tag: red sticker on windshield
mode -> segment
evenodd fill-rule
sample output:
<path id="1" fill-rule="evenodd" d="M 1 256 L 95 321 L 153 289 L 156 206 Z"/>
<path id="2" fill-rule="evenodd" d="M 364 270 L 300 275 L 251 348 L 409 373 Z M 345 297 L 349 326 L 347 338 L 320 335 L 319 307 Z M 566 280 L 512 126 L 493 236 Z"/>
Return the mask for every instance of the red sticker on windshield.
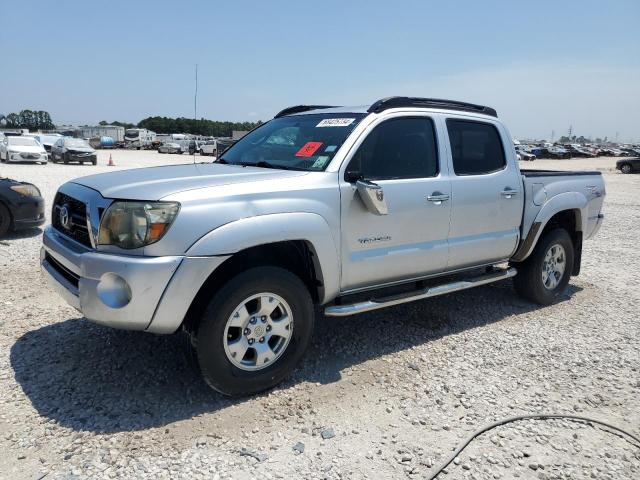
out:
<path id="1" fill-rule="evenodd" d="M 311 157 L 321 146 L 323 142 L 308 142 L 294 155 L 297 157 Z"/>

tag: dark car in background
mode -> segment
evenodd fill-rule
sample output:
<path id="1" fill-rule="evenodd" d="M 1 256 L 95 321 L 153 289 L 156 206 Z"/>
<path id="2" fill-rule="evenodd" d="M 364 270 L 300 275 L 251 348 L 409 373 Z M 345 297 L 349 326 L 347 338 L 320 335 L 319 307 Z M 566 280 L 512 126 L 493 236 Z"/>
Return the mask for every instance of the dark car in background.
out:
<path id="1" fill-rule="evenodd" d="M 620 170 L 623 174 L 628 174 L 636 172 L 640 172 L 640 157 L 636 158 L 627 158 L 620 160 L 616 161 L 616 169 Z"/>
<path id="2" fill-rule="evenodd" d="M 31 184 L 6 178 L 0 178 L 0 238 L 4 236 L 9 230 L 13 230 L 36 227 L 45 223 L 45 202 L 38 188 Z"/>
<path id="3" fill-rule="evenodd" d="M 554 146 L 548 148 L 546 155 L 548 158 L 557 159 L 571 159 L 571 153 L 566 149 L 562 147 Z"/>
<path id="4" fill-rule="evenodd" d="M 77 162 L 81 164 L 88 163 L 97 164 L 97 156 L 96 152 L 85 140 L 71 137 L 64 137 L 57 140 L 54 144 L 51 150 L 51 161 L 55 163 L 63 162 L 63 163 L 67 164 L 71 162 Z"/>

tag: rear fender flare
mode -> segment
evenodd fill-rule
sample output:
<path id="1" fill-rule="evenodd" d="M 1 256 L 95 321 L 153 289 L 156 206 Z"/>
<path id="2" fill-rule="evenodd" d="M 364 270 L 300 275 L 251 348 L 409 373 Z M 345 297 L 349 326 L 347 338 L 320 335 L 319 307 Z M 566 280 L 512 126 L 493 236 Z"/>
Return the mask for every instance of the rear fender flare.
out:
<path id="1" fill-rule="evenodd" d="M 536 245 L 546 225 L 553 216 L 562 211 L 573 211 L 577 214 L 575 224 L 578 231 L 585 232 L 587 228 L 587 208 L 588 200 L 586 196 L 578 192 L 566 192 L 555 196 L 545 203 L 538 213 L 529 231 L 518 249 L 511 259 L 513 261 L 520 262 L 529 257 Z"/>

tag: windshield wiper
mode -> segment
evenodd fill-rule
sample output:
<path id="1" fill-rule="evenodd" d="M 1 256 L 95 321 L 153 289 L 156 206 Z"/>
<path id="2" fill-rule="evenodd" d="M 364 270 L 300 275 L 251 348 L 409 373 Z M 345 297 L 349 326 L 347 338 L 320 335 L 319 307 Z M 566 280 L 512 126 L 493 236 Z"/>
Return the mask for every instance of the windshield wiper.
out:
<path id="1" fill-rule="evenodd" d="M 278 165 L 262 160 L 255 163 L 243 162 L 239 162 L 238 165 L 253 167 L 266 168 L 274 169 L 291 170 L 299 170 L 292 167 L 282 165 Z"/>

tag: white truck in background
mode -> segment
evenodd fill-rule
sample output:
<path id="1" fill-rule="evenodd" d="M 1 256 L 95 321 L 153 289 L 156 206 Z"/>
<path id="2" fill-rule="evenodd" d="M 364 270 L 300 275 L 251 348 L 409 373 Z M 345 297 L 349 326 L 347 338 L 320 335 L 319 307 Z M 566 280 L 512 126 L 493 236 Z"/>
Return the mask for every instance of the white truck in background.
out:
<path id="1" fill-rule="evenodd" d="M 125 148 L 134 149 L 149 149 L 153 148 L 153 144 L 156 139 L 156 133 L 146 129 L 135 128 L 131 129 L 126 129 L 124 137 L 124 142 Z"/>

